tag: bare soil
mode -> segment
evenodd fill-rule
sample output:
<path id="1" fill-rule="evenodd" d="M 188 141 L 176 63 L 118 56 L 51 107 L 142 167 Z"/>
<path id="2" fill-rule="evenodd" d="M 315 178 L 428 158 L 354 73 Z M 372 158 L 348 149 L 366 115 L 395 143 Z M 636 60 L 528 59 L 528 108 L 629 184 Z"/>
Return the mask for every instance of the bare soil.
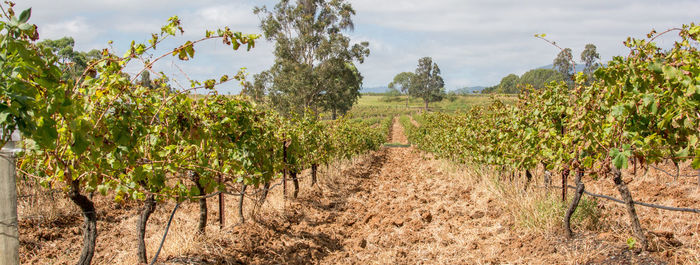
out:
<path id="1" fill-rule="evenodd" d="M 263 206 L 255 207 L 255 195 L 245 200 L 246 223 L 237 224 L 237 196 L 226 196 L 226 213 L 227 225 L 220 229 L 217 223 L 217 200 L 209 199 L 209 224 L 206 236 L 196 234 L 198 203 L 186 203 L 177 213 L 159 260 L 160 264 L 696 264 L 700 259 L 700 219 L 697 214 L 668 212 L 638 207 L 643 226 L 654 236 L 656 251 L 650 252 L 629 248 L 626 241 L 630 234 L 624 209 L 615 204 L 599 200 L 599 207 L 605 212 L 604 221 L 594 230 L 575 229 L 574 239 L 566 240 L 560 231 L 540 231 L 522 227 L 505 199 L 488 179 L 471 170 L 456 166 L 411 148 L 385 148 L 353 160 L 320 168 L 319 185 L 311 187 L 307 172 L 303 172 L 299 199 L 285 198 L 280 187 L 274 188 Z M 21 259 L 23 264 L 73 264 L 80 252 L 82 216 L 68 202 L 56 217 L 43 219 L 28 214 L 32 209 L 20 208 Z M 115 203 L 109 198 L 96 196 L 99 219 L 97 252 L 92 264 L 136 264 L 135 226 L 140 205 L 135 202 Z M 700 193 L 692 177 L 676 180 L 651 172 L 647 176 L 636 178 L 629 184 L 635 199 L 647 202 L 689 207 L 700 207 Z M 146 242 L 149 258 L 155 253 L 173 204 L 160 202 L 148 226 Z M 610 180 L 586 180 L 588 190 L 618 197 Z M 389 142 L 408 143 L 402 127 L 395 120 Z"/>

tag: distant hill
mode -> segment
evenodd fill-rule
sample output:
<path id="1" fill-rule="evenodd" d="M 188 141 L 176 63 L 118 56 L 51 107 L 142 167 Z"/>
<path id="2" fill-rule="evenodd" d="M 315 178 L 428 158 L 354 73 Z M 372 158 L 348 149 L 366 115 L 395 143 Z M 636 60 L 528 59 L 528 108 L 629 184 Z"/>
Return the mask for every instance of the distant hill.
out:
<path id="1" fill-rule="evenodd" d="M 388 87 L 384 86 L 380 86 L 376 87 L 363 87 L 360 91 L 360 93 L 385 93 L 388 91 Z"/>
<path id="2" fill-rule="evenodd" d="M 449 91 L 451 92 L 455 92 L 457 94 L 468 94 L 479 93 L 485 88 L 487 88 L 484 86 L 474 86 L 470 87 L 465 87 L 453 90 Z"/>

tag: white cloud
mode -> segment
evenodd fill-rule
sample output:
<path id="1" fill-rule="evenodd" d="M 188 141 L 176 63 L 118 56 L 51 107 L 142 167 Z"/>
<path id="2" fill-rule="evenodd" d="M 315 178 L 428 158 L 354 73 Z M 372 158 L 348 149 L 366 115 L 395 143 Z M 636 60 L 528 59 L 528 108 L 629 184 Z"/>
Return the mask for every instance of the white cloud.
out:
<path id="1" fill-rule="evenodd" d="M 534 33 L 547 33 L 549 38 L 566 47 L 571 47 L 576 56 L 588 42 L 595 44 L 604 61 L 616 55 L 628 53 L 622 42 L 627 36 L 642 37 L 652 29 L 661 30 L 697 21 L 700 10 L 700 0 L 671 0 L 665 1 L 643 0 L 593 0 L 577 1 L 543 0 L 514 1 L 502 0 L 479 1 L 465 0 L 404 0 L 398 1 L 350 0 L 357 13 L 354 19 L 356 31 L 350 34 L 355 42 L 370 41 L 371 54 L 359 68 L 365 77 L 365 86 L 386 85 L 396 73 L 414 70 L 419 57 L 430 56 L 440 65 L 448 88 L 478 85 L 493 85 L 510 72 L 521 74 L 530 69 L 551 63 L 558 51 L 546 43 L 533 37 Z M 159 48 L 159 52 L 164 52 L 182 42 L 202 36 L 205 30 L 229 25 L 232 30 L 259 34 L 259 19 L 252 12 L 252 7 L 262 5 L 273 6 L 276 1 L 244 0 L 233 1 L 211 0 L 192 1 L 176 0 L 98 0 L 92 1 L 70 0 L 27 0 L 18 3 L 18 9 L 34 6 L 32 22 L 39 25 L 42 38 L 58 38 L 68 35 L 73 36 L 79 49 L 104 47 L 108 40 L 114 40 L 117 49 L 125 49 L 131 40 L 144 41 L 173 15 L 179 15 L 187 34 Z M 187 70 L 193 70 L 193 78 L 211 78 L 224 73 L 231 73 L 246 65 L 251 73 L 258 73 L 273 64 L 273 44 L 261 40 L 252 52 L 234 51 L 214 41 L 201 45 L 194 60 L 186 63 Z M 673 38 L 662 38 L 658 42 L 665 46 L 673 42 Z"/>
<path id="2" fill-rule="evenodd" d="M 39 32 L 42 39 L 55 39 L 69 36 L 73 37 L 79 42 L 92 42 L 101 32 L 101 30 L 94 27 L 83 17 L 76 17 L 72 19 L 44 25 L 39 27 Z"/>

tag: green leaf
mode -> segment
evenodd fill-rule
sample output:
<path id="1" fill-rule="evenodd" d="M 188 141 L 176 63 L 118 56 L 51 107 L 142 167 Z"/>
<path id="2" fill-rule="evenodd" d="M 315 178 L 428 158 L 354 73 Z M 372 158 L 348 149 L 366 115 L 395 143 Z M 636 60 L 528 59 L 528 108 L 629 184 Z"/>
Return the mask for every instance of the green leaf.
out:
<path id="1" fill-rule="evenodd" d="M 74 132 L 73 134 L 74 142 L 70 149 L 77 155 L 79 155 L 83 153 L 87 150 L 89 144 L 88 143 L 85 139 L 83 135 L 79 134 L 78 132 Z"/>
<path id="2" fill-rule="evenodd" d="M 688 148 L 687 147 L 680 150 L 678 150 L 675 154 L 676 157 L 687 157 L 689 154 L 690 153 Z"/>
<path id="3" fill-rule="evenodd" d="M 615 117 L 617 118 L 621 117 L 624 113 L 624 106 L 620 105 L 615 105 L 617 106 L 612 107 L 611 114 Z"/>
<path id="4" fill-rule="evenodd" d="M 633 249 L 636 243 L 636 239 L 632 237 L 631 237 L 629 238 L 628 238 L 626 242 L 629 248 L 629 249 Z"/>
<path id="5" fill-rule="evenodd" d="M 628 164 L 628 157 L 627 152 L 622 152 L 615 148 L 610 150 L 609 155 L 613 160 L 612 162 L 614 166 L 618 169 L 622 169 L 627 168 Z"/>
<path id="6" fill-rule="evenodd" d="M 18 26 L 18 27 L 20 30 L 27 31 L 32 29 L 34 25 L 26 23 L 23 23 Z"/>
<path id="7" fill-rule="evenodd" d="M 188 41 L 187 41 L 185 45 L 186 46 L 185 50 L 189 58 L 193 58 L 194 54 L 194 48 L 192 42 Z"/>
<path id="8" fill-rule="evenodd" d="M 192 197 L 201 195 L 201 192 L 197 186 L 192 186 L 189 191 L 189 196 Z"/>
<path id="9" fill-rule="evenodd" d="M 692 27 L 689 29 L 689 33 L 691 34 L 695 34 L 700 33 L 700 25 Z"/>
<path id="10" fill-rule="evenodd" d="M 29 19 L 31 16 L 31 8 L 27 9 L 22 12 L 21 13 L 18 20 L 19 24 L 26 23 Z"/>
<path id="11" fill-rule="evenodd" d="M 657 73 L 661 73 L 662 71 L 662 64 L 660 63 L 655 63 L 657 62 L 649 64 L 648 69 Z"/>

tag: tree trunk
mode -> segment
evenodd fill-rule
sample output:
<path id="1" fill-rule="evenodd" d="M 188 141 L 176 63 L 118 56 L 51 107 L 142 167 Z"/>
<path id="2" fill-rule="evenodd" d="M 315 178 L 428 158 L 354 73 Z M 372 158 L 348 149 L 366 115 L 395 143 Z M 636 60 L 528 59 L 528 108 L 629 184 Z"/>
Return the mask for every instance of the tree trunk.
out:
<path id="1" fill-rule="evenodd" d="M 674 177 L 674 182 L 677 182 L 679 178 L 680 174 L 680 167 L 678 162 L 674 160 L 673 161 L 674 166 L 675 164 L 676 170 L 676 175 Z"/>
<path id="2" fill-rule="evenodd" d="M 613 166 L 612 170 L 613 176 L 613 180 L 618 190 L 621 195 L 626 207 L 632 228 L 633 232 L 639 241 L 639 242 L 642 247 L 642 249 L 646 249 L 647 245 L 647 241 L 637 215 L 632 197 L 630 192 L 625 183 L 622 179 L 622 172 Z"/>
<path id="3" fill-rule="evenodd" d="M 270 183 L 268 182 L 263 185 L 263 189 L 261 197 L 261 202 L 260 200 L 261 205 L 263 204 L 266 199 L 266 198 L 268 195 L 269 190 L 270 186 Z"/>
<path id="4" fill-rule="evenodd" d="M 96 211 L 93 202 L 88 198 L 80 193 L 79 180 L 73 180 L 71 183 L 71 191 L 69 195 L 70 200 L 80 208 L 84 217 L 83 234 L 83 245 L 79 260 L 77 264 L 80 265 L 86 265 L 90 264 L 94 254 L 97 235 L 96 216 Z M 72 177 L 70 173 L 66 175 L 70 178 Z"/>
<path id="5" fill-rule="evenodd" d="M 337 116 L 337 112 L 336 108 L 333 108 L 332 113 L 332 120 L 336 120 Z"/>
<path id="6" fill-rule="evenodd" d="M 528 168 L 525 172 L 526 180 L 526 181 L 525 185 L 524 190 L 527 190 L 528 187 L 530 182 L 531 182 L 533 176 L 532 175 L 532 174 Z"/>
<path id="7" fill-rule="evenodd" d="M 408 94 L 407 93 L 406 108 L 408 108 L 410 99 L 410 95 Z"/>
<path id="8" fill-rule="evenodd" d="M 244 213 L 243 215 L 243 210 L 244 198 L 247 187 L 248 186 L 244 184 L 242 187 L 240 195 L 239 206 L 239 216 L 240 222 L 241 224 L 245 222 Z"/>
<path id="9" fill-rule="evenodd" d="M 567 168 L 566 168 L 561 172 L 562 176 L 562 202 L 566 203 L 567 193 L 567 187 L 568 177 L 570 173 L 569 169 Z"/>
<path id="10" fill-rule="evenodd" d="M 141 211 L 137 225 L 137 236 L 138 246 L 137 255 L 140 263 L 148 263 L 147 258 L 147 254 L 145 242 L 146 227 L 150 216 L 155 211 L 156 203 L 155 199 L 153 195 L 148 195 L 145 201 L 144 200 L 144 205 Z"/>
<path id="11" fill-rule="evenodd" d="M 200 214 L 199 219 L 198 230 L 200 234 L 206 234 L 207 216 L 208 211 L 207 207 L 207 203 L 205 198 L 201 198 L 200 200 L 199 198 Z"/>
<path id="12" fill-rule="evenodd" d="M 425 112 L 428 112 L 428 106 L 429 102 L 426 100 L 424 100 L 425 108 Z"/>
<path id="13" fill-rule="evenodd" d="M 295 198 L 295 200 L 298 196 L 299 188 L 299 184 L 297 176 L 298 173 L 294 170 L 290 172 L 290 176 L 291 176 L 293 182 L 294 188 L 293 198 Z"/>
<path id="14" fill-rule="evenodd" d="M 206 230 L 207 219 L 208 211 L 206 198 L 200 198 L 199 200 L 200 212 L 198 228 L 198 232 L 201 234 L 205 234 Z M 199 177 L 198 173 L 194 172 L 193 173 L 193 180 L 200 193 L 199 196 L 204 195 L 205 191 L 203 186 L 199 183 Z"/>
<path id="15" fill-rule="evenodd" d="M 317 181 L 317 174 L 318 164 L 312 164 L 311 167 L 311 181 L 312 186 L 316 185 Z"/>
<path id="16" fill-rule="evenodd" d="M 576 187 L 576 192 L 572 200 L 566 213 L 565 220 L 565 230 L 567 238 L 571 238 L 573 234 L 571 229 L 570 222 L 572 216 L 577 208 L 585 188 L 585 186 L 582 182 L 581 178 L 585 175 L 583 170 L 579 169 L 577 172 L 575 179 Z"/>
<path id="17" fill-rule="evenodd" d="M 547 170 L 547 165 L 546 163 L 542 163 L 544 172 L 544 182 L 545 188 L 548 191 L 552 183 L 551 171 Z"/>

